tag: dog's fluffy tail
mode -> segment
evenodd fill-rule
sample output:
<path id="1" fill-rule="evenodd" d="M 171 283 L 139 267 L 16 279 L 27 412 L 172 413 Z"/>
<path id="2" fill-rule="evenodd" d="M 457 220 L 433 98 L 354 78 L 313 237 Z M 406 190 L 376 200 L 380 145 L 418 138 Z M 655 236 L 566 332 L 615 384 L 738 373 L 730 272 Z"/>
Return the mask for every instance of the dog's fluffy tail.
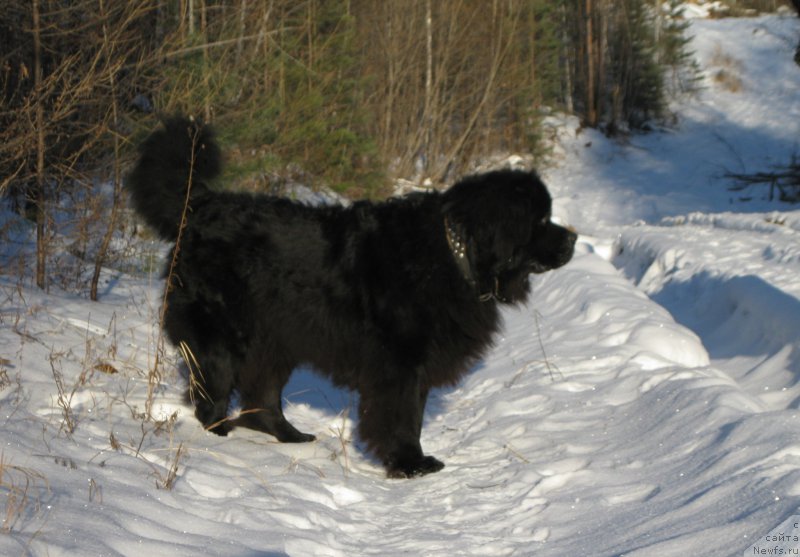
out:
<path id="1" fill-rule="evenodd" d="M 125 181 L 135 209 L 158 233 L 163 239 L 174 241 L 178 235 L 183 212 L 192 199 L 196 199 L 208 190 L 207 183 L 219 174 L 221 165 L 221 156 L 212 131 L 209 127 L 189 118 L 178 116 L 165 120 L 162 128 L 155 131 L 141 144 L 139 160 Z"/>

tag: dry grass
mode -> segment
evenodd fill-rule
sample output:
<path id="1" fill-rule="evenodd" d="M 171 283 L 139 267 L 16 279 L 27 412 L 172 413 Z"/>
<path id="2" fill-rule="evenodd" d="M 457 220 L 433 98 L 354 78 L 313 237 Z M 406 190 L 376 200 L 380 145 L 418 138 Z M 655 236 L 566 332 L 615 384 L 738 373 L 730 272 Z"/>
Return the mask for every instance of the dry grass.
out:
<path id="1" fill-rule="evenodd" d="M 519 379 L 522 375 L 537 368 L 543 363 L 549 375 L 552 382 L 556 381 L 558 376 L 563 379 L 563 373 L 559 370 L 558 366 L 551 362 L 547 354 L 542 336 L 541 325 L 542 314 L 537 310 L 533 310 L 533 314 L 536 325 L 536 333 L 537 339 L 542 355 L 542 360 L 532 360 L 528 361 L 518 369 L 513 377 L 504 384 L 506 388 L 513 386 Z"/>
<path id="2" fill-rule="evenodd" d="M 714 82 L 723 88 L 731 92 L 736 93 L 740 92 L 742 89 L 742 83 L 740 78 L 736 74 L 732 73 L 728 70 L 723 68 L 716 71 L 713 76 Z"/>
<path id="3" fill-rule="evenodd" d="M 198 361 L 186 342 L 180 341 L 178 348 L 187 367 L 189 387 L 188 391 L 190 400 L 193 405 L 197 402 L 197 396 L 207 401 L 212 402 L 203 385 L 203 375 Z"/>
<path id="4" fill-rule="evenodd" d="M 735 93 L 739 92 L 744 88 L 740 76 L 743 70 L 743 65 L 741 61 L 724 52 L 721 46 L 717 45 L 710 61 L 711 68 L 714 68 L 712 76 L 713 81 L 719 86 L 728 91 Z"/>
<path id="5" fill-rule="evenodd" d="M 341 455 L 342 459 L 341 465 L 346 478 L 350 474 L 350 464 L 348 451 L 348 447 L 351 440 L 347 435 L 347 421 L 349 414 L 349 407 L 340 413 L 340 423 L 330 428 L 331 432 L 336 436 L 340 445 L 340 450 L 333 449 L 330 459 L 338 461 Z"/>
<path id="6" fill-rule="evenodd" d="M 173 457 L 164 476 L 156 471 L 157 479 L 156 484 L 159 489 L 171 490 L 173 488 L 178 476 L 178 468 L 182 457 L 185 451 L 183 443 L 180 443 L 176 449 Z"/>
<path id="7" fill-rule="evenodd" d="M 188 451 L 186 444 L 173 438 L 173 430 L 178 418 L 178 412 L 165 416 L 150 411 L 158 394 L 149 381 L 146 393 L 140 392 L 135 383 L 125 381 L 123 376 L 110 384 L 124 387 L 116 393 L 105 385 L 108 377 L 129 375 L 150 376 L 136 361 L 136 351 L 121 357 L 116 314 L 112 316 L 107 328 L 92 335 L 88 326 L 82 343 L 70 346 L 71 340 L 58 348 L 50 347 L 51 340 L 43 337 L 41 333 L 28 330 L 30 322 L 26 317 L 37 319 L 38 312 L 47 313 L 47 307 L 33 306 L 18 310 L 16 317 L 6 313 L 2 318 L 20 338 L 20 344 L 31 343 L 49 347 L 50 372 L 55 389 L 52 397 L 53 413 L 53 427 L 57 429 L 57 434 L 73 440 L 79 432 L 84 420 L 97 424 L 103 414 L 114 414 L 124 407 L 130 411 L 129 420 L 137 424 L 140 434 L 127 442 L 120 440 L 111 429 L 108 436 L 109 451 L 129 455 L 145 463 L 151 468 L 157 489 L 172 489 L 179 476 L 180 465 Z M 30 486 L 44 481 L 44 477 L 35 472 L 0 462 L 0 486 L 6 493 L 6 517 L 3 528 L 8 531 L 18 515 L 33 501 L 26 495 Z M 0 361 L 0 391 L 13 386 L 14 382 L 7 370 L 14 367 L 11 360 L 2 357 Z M 96 480 L 90 479 L 89 501 L 102 502 L 102 488 Z M 153 458 L 153 453 L 168 453 L 166 459 Z M 166 437 L 169 442 L 155 441 L 158 437 Z M 49 429 L 49 424 L 45 423 L 42 431 Z M 51 316 L 52 321 L 60 320 L 57 316 Z M 52 454 L 47 444 L 47 454 Z M 87 403 L 91 406 L 87 409 L 83 407 Z"/>
<path id="8" fill-rule="evenodd" d="M 56 402 L 61 412 L 62 420 L 59 429 L 59 433 L 63 432 L 69 437 L 71 437 L 78 425 L 78 420 L 72 406 L 72 401 L 77 391 L 87 383 L 88 380 L 86 368 L 81 374 L 75 383 L 69 388 L 65 387 L 62 365 L 63 354 L 52 352 L 49 360 L 52 373 L 57 392 Z"/>
<path id="9" fill-rule="evenodd" d="M 0 392 L 6 388 L 11 385 L 11 381 L 8 376 L 8 372 L 7 367 L 11 365 L 10 360 L 0 357 Z"/>
<path id="10" fill-rule="evenodd" d="M 99 458 L 103 467 L 110 462 L 104 455 L 114 454 L 144 462 L 151 472 L 151 478 L 157 489 L 172 489 L 181 476 L 190 445 L 183 439 L 175 439 L 173 430 L 178 417 L 177 411 L 165 416 L 152 408 L 160 401 L 162 375 L 142 360 L 145 350 L 148 362 L 154 360 L 172 366 L 173 355 L 164 356 L 163 340 L 155 328 L 146 338 L 139 337 L 140 322 L 158 324 L 159 308 L 146 297 L 133 310 L 139 317 L 132 326 L 116 313 L 104 317 L 99 327 L 93 310 L 85 306 L 93 319 L 89 323 L 82 307 L 73 313 L 64 311 L 57 297 L 41 303 L 37 292 L 30 291 L 34 254 L 29 235 L 23 237 L 11 224 L 27 230 L 27 221 L 12 219 L 0 224 L 0 244 L 6 244 L 2 254 L 11 266 L 0 270 L 3 280 L 0 290 L 0 326 L 13 340 L 14 352 L 0 354 L 0 401 L 6 420 L 29 419 L 41 428 L 43 448 L 37 456 L 55 458 L 56 463 L 71 469 L 81 464 L 55 455 L 64 438 L 82 446 L 86 438 L 107 424 L 107 445 L 94 456 L 86 456 L 89 462 Z M 0 501 L 4 502 L 0 532 L 17 531 L 37 515 L 50 488 L 47 478 L 37 470 L 17 465 L 19 455 L 0 455 Z M 85 294 L 85 266 L 89 260 L 61 250 L 51 253 L 53 276 L 72 277 L 72 282 L 52 280 L 53 291 Z M 109 271 L 143 273 L 137 259 L 143 254 L 152 259 L 159 246 L 126 237 L 118 258 L 106 259 Z M 96 476 L 89 479 L 88 492 L 81 494 L 91 503 L 103 503 L 103 479 Z M 32 407 L 20 403 L 25 389 L 41 387 L 37 392 L 46 393 L 35 416 Z M 22 363 L 29 358 L 28 349 L 38 356 L 44 350 L 44 368 L 23 370 Z M 77 219 L 64 228 L 70 235 L 89 226 Z M 143 265 L 145 272 L 157 272 L 154 264 Z M 97 218 L 95 213 L 78 216 L 87 220 Z M 147 392 L 143 387 L 140 377 L 147 378 Z M 13 238 L 20 247 L 9 247 Z M 63 439 L 53 443 L 52 435 Z M 49 311 L 51 305 L 59 311 Z"/>
<path id="11" fill-rule="evenodd" d="M 37 514 L 41 511 L 41 494 L 50 492 L 48 481 L 42 474 L 32 469 L 14 465 L 5 459 L 4 455 L 0 453 L 0 493 L 5 497 L 5 503 L 1 531 L 7 533 L 11 532 L 18 523 L 30 512 Z"/>

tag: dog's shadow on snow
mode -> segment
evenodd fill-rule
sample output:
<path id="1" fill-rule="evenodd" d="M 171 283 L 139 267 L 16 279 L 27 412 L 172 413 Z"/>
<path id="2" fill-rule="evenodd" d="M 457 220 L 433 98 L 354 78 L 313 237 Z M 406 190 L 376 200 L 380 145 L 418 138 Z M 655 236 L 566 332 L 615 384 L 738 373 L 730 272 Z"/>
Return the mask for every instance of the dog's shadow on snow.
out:
<path id="1" fill-rule="evenodd" d="M 344 412 L 354 423 L 354 428 L 357 421 L 359 396 L 357 392 L 344 388 L 337 387 L 325 376 L 307 367 L 302 367 L 295 370 L 283 391 L 284 409 L 287 414 L 291 414 L 291 405 L 305 405 L 319 412 L 332 416 L 341 416 Z M 425 424 L 446 411 L 447 402 L 446 395 L 458 387 L 443 387 L 434 389 L 430 392 L 425 409 Z M 484 364 L 478 363 L 469 373 L 473 373 Z"/>
<path id="2" fill-rule="evenodd" d="M 359 394 L 355 391 L 334 385 L 326 376 L 308 367 L 300 367 L 295 369 L 283 390 L 283 407 L 289 421 L 299 428 L 320 437 L 339 434 L 334 427 L 326 428 L 326 423 L 334 423 L 341 418 L 352 421 L 352 442 L 363 456 L 369 460 L 375 460 L 361 443 L 356 432 L 358 417 Z M 456 390 L 458 386 L 433 388 L 428 397 L 425 409 L 423 429 L 438 416 L 446 412 L 449 404 L 447 395 Z M 319 423 L 310 422 L 306 416 L 303 424 L 299 423 L 297 411 L 294 407 L 307 407 L 315 413 L 324 415 Z M 188 384 L 189 371 L 184 361 L 179 364 L 179 373 Z M 239 407 L 239 394 L 234 392 L 231 402 L 231 407 L 233 414 Z M 485 364 L 481 360 L 467 372 L 466 377 L 479 371 Z M 193 405 L 185 393 L 184 404 Z"/>

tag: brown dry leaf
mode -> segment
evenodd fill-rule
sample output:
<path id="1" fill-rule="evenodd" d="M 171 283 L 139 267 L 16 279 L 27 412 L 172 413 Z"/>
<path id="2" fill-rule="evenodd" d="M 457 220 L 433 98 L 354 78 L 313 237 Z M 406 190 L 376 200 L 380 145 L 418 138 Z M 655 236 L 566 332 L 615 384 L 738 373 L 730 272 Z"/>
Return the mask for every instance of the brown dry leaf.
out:
<path id="1" fill-rule="evenodd" d="M 106 362 L 100 362 L 95 364 L 93 368 L 94 370 L 99 371 L 103 373 L 111 375 L 120 372 L 114 366 Z"/>

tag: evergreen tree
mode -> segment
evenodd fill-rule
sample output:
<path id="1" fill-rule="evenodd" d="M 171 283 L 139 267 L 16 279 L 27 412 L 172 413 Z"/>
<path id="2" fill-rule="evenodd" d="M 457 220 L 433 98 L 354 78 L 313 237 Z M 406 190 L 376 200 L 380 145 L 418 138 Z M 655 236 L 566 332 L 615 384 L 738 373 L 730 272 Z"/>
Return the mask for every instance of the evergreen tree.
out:
<path id="1" fill-rule="evenodd" d="M 512 94 L 514 101 L 513 111 L 514 117 L 510 119 L 513 134 L 521 144 L 534 154 L 538 154 L 541 148 L 540 121 L 545 108 L 563 108 L 565 103 L 563 72 L 561 65 L 563 50 L 563 35 L 561 31 L 561 3 L 550 0 L 532 0 L 526 4 L 521 19 L 517 51 L 520 60 L 513 65 L 514 79 L 518 81 L 516 89 Z"/>
<path id="2" fill-rule="evenodd" d="M 614 26 L 609 35 L 609 53 L 612 76 L 612 95 L 614 106 L 610 125 L 624 125 L 636 129 L 642 128 L 652 119 L 660 117 L 663 113 L 665 106 L 665 100 L 662 75 L 662 69 L 657 60 L 656 34 L 657 24 L 657 16 L 648 4 L 642 0 L 621 0 L 615 13 Z"/>
<path id="3" fill-rule="evenodd" d="M 379 159 L 373 140 L 366 134 L 363 104 L 360 98 L 366 88 L 355 37 L 355 20 L 348 12 L 349 0 L 308 0 L 302 3 L 285 1 L 251 7 L 244 3 L 236 3 L 242 12 L 210 10 L 210 2 L 204 5 L 208 15 L 203 15 L 193 33 L 184 31 L 180 24 L 166 41 L 172 54 L 168 68 L 159 70 L 166 78 L 156 86 L 159 93 L 156 103 L 165 111 L 198 114 L 215 125 L 226 151 L 231 152 L 222 182 L 231 183 L 243 179 L 250 181 L 256 189 L 270 186 L 293 168 L 301 171 L 305 182 L 322 184 L 360 196 L 376 196 L 383 182 Z"/>
<path id="4" fill-rule="evenodd" d="M 682 17 L 685 7 L 683 0 L 668 0 L 665 4 L 665 13 L 663 19 L 662 31 L 658 42 L 659 62 L 665 73 L 665 85 L 668 93 L 672 95 L 695 91 L 701 78 L 701 72 L 698 64 L 694 57 L 694 52 L 690 48 L 692 37 L 687 35 L 691 23 Z"/>
<path id="5" fill-rule="evenodd" d="M 621 130 L 647 128 L 650 122 L 662 119 L 666 114 L 668 95 L 677 91 L 690 90 L 696 82 L 698 74 L 686 34 L 688 23 L 680 19 L 680 7 L 677 0 L 668 0 L 666 13 L 660 13 L 660 5 L 648 0 L 564 0 L 562 6 L 562 27 L 565 37 L 565 54 L 561 64 L 575 110 L 581 118 L 584 125 L 603 127 L 610 135 Z"/>
<path id="6" fill-rule="evenodd" d="M 341 191 L 349 190 L 356 195 L 374 195 L 380 184 L 374 141 L 365 133 L 365 119 L 362 96 L 366 88 L 355 41 L 355 20 L 348 12 L 349 1 L 344 0 L 322 0 L 308 2 L 307 26 L 304 33 L 295 37 L 299 56 L 305 51 L 305 64 L 286 62 L 286 76 L 285 91 L 277 111 L 277 133 L 274 144 L 286 159 L 297 162 L 313 175 L 325 176 L 333 187 Z"/>

